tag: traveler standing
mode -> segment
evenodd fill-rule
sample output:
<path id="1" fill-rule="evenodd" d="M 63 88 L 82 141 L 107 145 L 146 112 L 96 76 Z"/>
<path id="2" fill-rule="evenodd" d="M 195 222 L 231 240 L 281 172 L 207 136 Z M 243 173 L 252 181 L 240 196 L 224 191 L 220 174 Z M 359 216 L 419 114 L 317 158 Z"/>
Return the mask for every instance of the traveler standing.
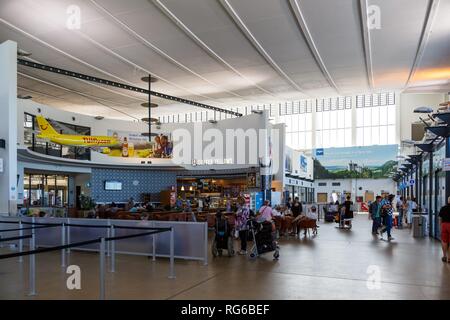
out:
<path id="1" fill-rule="evenodd" d="M 271 221 L 272 219 L 272 209 L 270 205 L 270 201 L 269 200 L 265 200 L 264 203 L 264 205 L 260 208 L 256 218 L 262 222 L 267 221 Z"/>
<path id="2" fill-rule="evenodd" d="M 392 202 L 394 198 L 394 195 L 390 194 L 392 195 L 386 195 L 386 196 L 381 202 L 382 212 L 381 210 L 381 215 L 383 223 L 383 226 L 380 231 L 381 239 L 383 239 L 383 232 L 387 232 L 388 237 L 388 241 L 394 240 L 394 239 L 391 235 L 392 224 L 393 210 Z"/>
<path id="3" fill-rule="evenodd" d="M 402 197 L 400 197 L 397 201 L 396 205 L 398 213 L 397 228 L 401 230 L 403 225 L 402 225 L 404 210 L 404 198 Z"/>
<path id="4" fill-rule="evenodd" d="M 296 221 L 295 219 L 300 216 L 303 210 L 302 205 L 300 202 L 298 197 L 295 197 L 292 206 L 291 210 L 295 221 Z M 297 227 L 294 231 L 293 233 L 294 235 L 299 233 L 299 228 Z"/>
<path id="5" fill-rule="evenodd" d="M 405 207 L 406 209 L 406 216 L 407 224 L 408 228 L 411 228 L 412 222 L 412 217 L 413 203 L 410 197 L 408 197 L 406 203 Z"/>
<path id="6" fill-rule="evenodd" d="M 292 199 L 290 196 L 286 202 L 286 207 L 289 209 L 291 209 L 292 205 Z"/>
<path id="7" fill-rule="evenodd" d="M 382 200 L 381 196 L 376 196 L 376 200 L 372 203 L 371 208 L 372 206 L 371 212 L 371 216 L 373 221 L 372 226 L 372 234 L 374 235 L 378 235 L 378 228 L 380 228 L 381 224 L 381 200 Z"/>
<path id="8" fill-rule="evenodd" d="M 442 207 L 439 213 L 440 220 L 441 226 L 441 242 L 443 254 L 442 261 L 450 263 L 450 249 L 449 245 L 450 241 L 450 196 L 446 205 Z"/>
<path id="9" fill-rule="evenodd" d="M 243 255 L 247 254 L 247 249 L 248 227 L 248 221 L 250 213 L 250 211 L 248 207 L 245 203 L 246 202 L 240 201 L 242 202 L 238 204 L 238 209 L 236 213 L 236 221 L 235 228 L 238 233 L 241 243 L 241 249 L 239 253 L 239 254 Z"/>

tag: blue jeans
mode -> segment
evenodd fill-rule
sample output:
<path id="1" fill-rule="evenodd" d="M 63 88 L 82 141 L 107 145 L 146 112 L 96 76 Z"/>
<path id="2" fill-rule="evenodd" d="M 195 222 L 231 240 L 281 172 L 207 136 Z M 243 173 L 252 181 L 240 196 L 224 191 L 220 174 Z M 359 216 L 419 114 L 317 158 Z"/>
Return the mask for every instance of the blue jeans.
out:
<path id="1" fill-rule="evenodd" d="M 381 218 L 379 217 L 372 217 L 373 222 L 372 227 L 372 233 L 374 233 L 378 232 L 378 228 L 380 227 L 381 223 Z"/>
<path id="2" fill-rule="evenodd" d="M 386 215 L 383 219 L 383 224 L 384 226 L 381 232 L 381 234 L 385 232 L 386 230 L 388 237 L 391 237 L 392 220 L 392 216 L 390 215 Z"/>
<path id="3" fill-rule="evenodd" d="M 403 209 L 399 209 L 398 222 L 397 226 L 400 228 L 402 227 L 403 213 Z"/>

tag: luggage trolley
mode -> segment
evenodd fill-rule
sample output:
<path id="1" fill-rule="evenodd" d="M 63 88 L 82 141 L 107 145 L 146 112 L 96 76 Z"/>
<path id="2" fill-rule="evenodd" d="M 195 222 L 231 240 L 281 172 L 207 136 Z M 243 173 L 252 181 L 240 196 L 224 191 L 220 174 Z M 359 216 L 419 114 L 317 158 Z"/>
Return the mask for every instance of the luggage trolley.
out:
<path id="1" fill-rule="evenodd" d="M 336 228 L 343 229 L 351 229 L 352 227 L 353 213 L 352 209 L 347 215 L 345 208 L 346 207 L 342 207 L 336 215 L 336 220 L 334 221 L 338 223 L 338 227 Z"/>
<path id="2" fill-rule="evenodd" d="M 278 261 L 279 257 L 279 248 L 278 244 L 275 240 L 274 233 L 272 230 L 272 222 L 257 222 L 255 218 L 251 218 L 248 222 L 249 227 L 249 231 L 252 237 L 253 243 L 252 247 L 250 251 L 250 258 L 255 258 L 264 253 L 273 252 L 273 259 Z"/>

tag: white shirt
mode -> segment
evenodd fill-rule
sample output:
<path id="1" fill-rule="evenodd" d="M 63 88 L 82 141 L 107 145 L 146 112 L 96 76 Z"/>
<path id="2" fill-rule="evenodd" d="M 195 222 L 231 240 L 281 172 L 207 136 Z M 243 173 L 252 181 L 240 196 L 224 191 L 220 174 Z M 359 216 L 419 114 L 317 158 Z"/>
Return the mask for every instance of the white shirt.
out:
<path id="1" fill-rule="evenodd" d="M 308 210 L 306 214 L 306 217 L 312 219 L 316 219 L 316 221 L 318 217 L 317 213 L 317 209 L 316 212 L 311 211 L 313 210 Z"/>
<path id="2" fill-rule="evenodd" d="M 280 212 L 274 208 L 273 210 L 272 208 L 272 216 L 282 216 L 281 212 Z"/>

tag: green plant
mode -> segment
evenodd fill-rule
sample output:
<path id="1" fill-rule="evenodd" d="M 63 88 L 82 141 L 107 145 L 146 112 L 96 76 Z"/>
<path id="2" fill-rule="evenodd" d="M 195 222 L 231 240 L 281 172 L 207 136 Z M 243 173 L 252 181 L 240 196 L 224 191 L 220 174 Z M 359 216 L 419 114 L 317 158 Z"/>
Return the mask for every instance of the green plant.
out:
<path id="1" fill-rule="evenodd" d="M 80 205 L 82 210 L 90 210 L 95 208 L 95 202 L 90 196 L 84 195 L 80 195 Z"/>

